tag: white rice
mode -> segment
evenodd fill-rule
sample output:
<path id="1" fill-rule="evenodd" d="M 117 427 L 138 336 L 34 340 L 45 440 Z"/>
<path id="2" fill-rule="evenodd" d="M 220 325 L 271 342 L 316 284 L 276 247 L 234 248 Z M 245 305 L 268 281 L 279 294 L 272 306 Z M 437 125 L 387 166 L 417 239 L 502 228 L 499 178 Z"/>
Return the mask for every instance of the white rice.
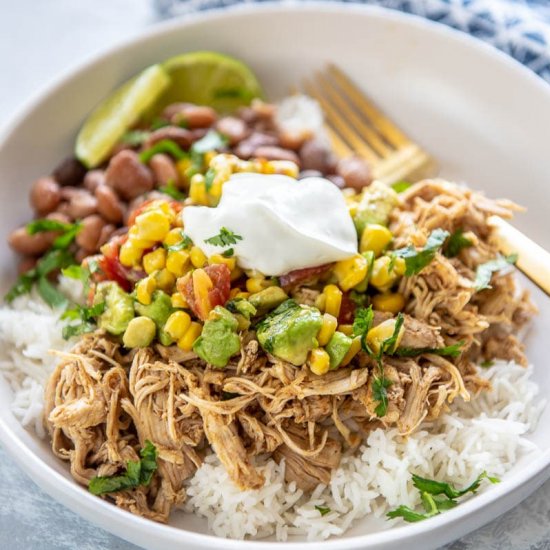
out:
<path id="1" fill-rule="evenodd" d="M 272 537 L 282 541 L 293 535 L 305 536 L 309 540 L 319 540 L 343 533 L 359 519 L 368 515 L 383 518 L 387 511 L 402 504 L 412 506 L 419 504 L 418 492 L 411 484 L 411 473 L 433 478 L 449 480 L 459 486 L 470 484 L 484 469 L 491 475 L 502 476 L 522 457 L 539 449 L 524 436 L 534 429 L 545 403 L 537 398 L 538 387 L 531 379 L 532 367 L 525 369 L 512 363 L 501 362 L 481 373 L 492 382 L 492 391 L 483 393 L 470 403 L 456 402 L 450 414 L 444 415 L 435 422 L 424 424 L 420 430 L 407 438 L 400 437 L 396 429 L 373 431 L 357 453 L 343 458 L 340 468 L 333 474 L 330 486 L 320 486 L 310 495 L 304 495 L 295 485 L 284 482 L 284 464 L 278 465 L 271 459 L 259 458 L 256 463 L 267 479 L 265 486 L 257 491 L 239 491 L 232 483 L 216 456 L 211 454 L 187 485 L 186 511 L 205 517 L 212 532 L 221 537 L 238 539 Z M 32 427 L 41 438 L 45 435 L 42 425 L 43 387 L 57 359 L 47 351 L 51 349 L 67 349 L 72 344 L 62 339 L 60 317 L 35 297 L 18 298 L 11 308 L 0 308 L 0 369 L 14 391 L 12 409 L 23 425 Z M 322 517 L 314 506 L 328 507 L 331 511 Z M 399 520 L 384 523 L 389 527 Z"/>

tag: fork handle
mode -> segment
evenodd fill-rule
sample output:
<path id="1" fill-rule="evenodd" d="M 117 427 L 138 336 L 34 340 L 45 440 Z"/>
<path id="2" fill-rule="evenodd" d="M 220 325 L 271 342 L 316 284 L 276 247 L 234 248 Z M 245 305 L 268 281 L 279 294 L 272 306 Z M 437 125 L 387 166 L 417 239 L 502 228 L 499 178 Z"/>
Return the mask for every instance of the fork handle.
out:
<path id="1" fill-rule="evenodd" d="M 488 221 L 496 230 L 499 248 L 505 254 L 518 253 L 518 259 L 516 265 L 521 271 L 550 297 L 550 253 L 503 219 L 497 216 L 491 216 Z"/>

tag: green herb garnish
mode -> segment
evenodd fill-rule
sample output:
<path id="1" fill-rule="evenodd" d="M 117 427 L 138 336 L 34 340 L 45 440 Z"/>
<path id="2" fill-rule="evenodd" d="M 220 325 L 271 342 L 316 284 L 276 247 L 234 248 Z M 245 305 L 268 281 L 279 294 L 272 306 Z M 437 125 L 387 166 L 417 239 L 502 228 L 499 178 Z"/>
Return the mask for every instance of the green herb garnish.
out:
<path id="1" fill-rule="evenodd" d="M 157 451 L 155 446 L 148 440 L 146 440 L 144 448 L 140 450 L 141 461 L 128 461 L 126 471 L 123 475 L 109 476 L 97 476 L 91 479 L 88 488 L 92 494 L 98 495 L 136 488 L 141 485 L 148 486 L 157 468 Z"/>
<path id="2" fill-rule="evenodd" d="M 101 302 L 90 307 L 88 307 L 77 305 L 74 308 L 66 310 L 61 317 L 63 320 L 78 321 L 78 323 L 69 324 L 63 327 L 62 334 L 63 338 L 67 340 L 72 337 L 84 334 L 93 331 L 96 326 L 95 319 L 105 311 L 105 302 Z"/>
<path id="3" fill-rule="evenodd" d="M 412 245 L 393 251 L 395 255 L 405 259 L 406 267 L 405 276 L 411 276 L 417 274 L 433 260 L 438 250 L 440 250 L 449 235 L 447 231 L 440 229 L 435 229 L 429 236 L 425 245 L 422 249 L 418 250 Z"/>
<path id="4" fill-rule="evenodd" d="M 205 176 L 205 188 L 207 192 L 209 192 L 213 184 L 216 174 L 215 170 L 213 168 L 209 168 L 206 173 Z"/>
<path id="5" fill-rule="evenodd" d="M 460 227 L 450 235 L 445 244 L 443 252 L 445 256 L 450 258 L 455 257 L 459 254 L 462 249 L 470 247 L 473 245 L 473 242 L 465 236 L 463 231 Z"/>
<path id="6" fill-rule="evenodd" d="M 480 363 L 480 366 L 484 368 L 489 368 L 493 366 L 494 366 L 495 362 L 494 360 L 484 360 L 484 361 Z"/>
<path id="7" fill-rule="evenodd" d="M 77 222 L 73 224 L 60 222 L 56 220 L 46 219 L 35 220 L 27 224 L 26 229 L 29 234 L 32 235 L 42 232 L 52 231 L 61 232 L 61 234 L 53 241 L 52 248 L 55 249 L 65 249 L 70 246 L 82 228 L 81 224 Z"/>
<path id="8" fill-rule="evenodd" d="M 176 186 L 173 180 L 169 180 L 167 184 L 158 188 L 158 191 L 169 196 L 175 200 L 181 201 L 185 199 L 185 194 L 180 191 Z"/>
<path id="9" fill-rule="evenodd" d="M 232 231 L 224 227 L 222 227 L 219 234 L 204 240 L 204 242 L 216 246 L 224 247 L 236 244 L 238 241 L 243 240 L 241 236 L 236 234 Z"/>
<path id="10" fill-rule="evenodd" d="M 47 278 L 50 273 L 56 270 L 65 268 L 74 263 L 74 257 L 66 250 L 59 250 L 55 249 L 48 252 L 37 262 L 36 266 L 19 277 L 16 282 L 5 296 L 5 300 L 10 303 L 17 297 L 30 292 L 35 283 L 39 294 L 48 305 L 53 308 L 66 305 L 67 299 Z"/>
<path id="11" fill-rule="evenodd" d="M 226 258 L 229 258 L 233 256 L 234 254 L 234 249 L 232 248 L 230 248 L 222 252 L 222 256 Z"/>
<path id="12" fill-rule="evenodd" d="M 321 516 L 324 516 L 331 512 L 331 509 L 328 507 L 323 506 L 315 505 L 315 509 L 319 512 Z"/>
<path id="13" fill-rule="evenodd" d="M 363 307 L 358 308 L 355 313 L 353 324 L 353 332 L 354 336 L 360 336 L 363 338 L 367 334 L 371 327 L 374 317 L 374 313 L 371 305 L 367 308 Z"/>
<path id="14" fill-rule="evenodd" d="M 168 246 L 164 245 L 167 251 L 172 252 L 183 250 L 191 247 L 193 243 L 190 237 L 188 236 L 181 229 L 181 234 L 182 240 L 176 244 Z"/>
<path id="15" fill-rule="evenodd" d="M 422 348 L 412 348 L 402 347 L 396 350 L 394 354 L 403 357 L 414 357 L 426 353 L 430 353 L 442 356 L 449 356 L 456 359 L 462 352 L 462 348 L 465 342 L 460 340 L 458 343 L 440 348 L 430 348 L 426 347 Z"/>
<path id="16" fill-rule="evenodd" d="M 139 158 L 142 163 L 147 164 L 154 155 L 161 153 L 169 154 L 178 161 L 187 158 L 188 154 L 182 150 L 176 142 L 168 139 L 165 139 L 158 142 L 151 147 L 143 151 L 139 154 Z"/>
<path id="17" fill-rule="evenodd" d="M 412 183 L 405 181 L 400 181 L 393 183 L 391 186 L 396 193 L 401 193 L 405 191 L 411 187 Z"/>
<path id="18" fill-rule="evenodd" d="M 400 517 L 409 522 L 417 522 L 437 515 L 458 505 L 457 499 L 468 493 L 475 493 L 479 487 L 483 479 L 487 479 L 492 483 L 498 483 L 499 479 L 495 477 L 491 477 L 484 470 L 471 485 L 462 490 L 458 490 L 451 484 L 428 479 L 415 475 L 412 476 L 414 486 L 419 490 L 422 504 L 425 512 L 418 512 L 406 506 L 399 506 L 398 508 L 387 513 L 387 518 L 395 518 Z M 436 498 L 441 495 L 445 498 Z"/>
<path id="19" fill-rule="evenodd" d="M 190 152 L 196 154 L 204 155 L 204 154 L 214 150 L 218 150 L 223 148 L 227 145 L 228 141 L 223 135 L 218 132 L 214 130 L 209 130 L 204 137 L 197 141 L 193 143 L 191 147 Z"/>
<path id="20" fill-rule="evenodd" d="M 475 284 L 475 289 L 478 291 L 492 288 L 490 283 L 493 273 L 500 271 L 516 263 L 518 256 L 517 254 L 512 254 L 502 257 L 502 256 L 478 266 L 476 271 Z"/>
<path id="21" fill-rule="evenodd" d="M 128 145 L 132 147 L 136 147 L 141 145 L 148 139 L 150 135 L 150 131 L 136 130 L 132 130 L 125 133 L 122 137 L 120 141 L 124 144 Z"/>

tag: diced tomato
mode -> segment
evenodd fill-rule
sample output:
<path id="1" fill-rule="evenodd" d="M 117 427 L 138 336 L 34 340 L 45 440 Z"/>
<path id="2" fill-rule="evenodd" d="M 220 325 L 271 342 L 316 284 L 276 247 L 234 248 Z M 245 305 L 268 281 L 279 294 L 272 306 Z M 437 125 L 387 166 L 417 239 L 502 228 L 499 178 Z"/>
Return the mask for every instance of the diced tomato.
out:
<path id="1" fill-rule="evenodd" d="M 295 270 L 287 273 L 279 277 L 279 280 L 282 287 L 290 287 L 307 282 L 313 281 L 314 280 L 329 270 L 333 264 L 325 264 L 315 267 Z"/>
<path id="2" fill-rule="evenodd" d="M 104 280 L 108 280 L 116 282 L 121 288 L 127 292 L 131 291 L 133 287 L 132 281 L 140 278 L 131 273 L 133 271 L 124 267 L 119 260 L 119 253 L 121 245 L 127 240 L 126 234 L 112 239 L 102 247 L 102 254 L 97 260 L 99 271 L 91 277 L 96 282 Z"/>
<path id="3" fill-rule="evenodd" d="M 338 320 L 338 324 L 349 324 L 353 323 L 354 318 L 355 314 L 356 305 L 349 296 L 349 293 L 345 292 L 347 293 L 343 293 L 342 298 Z"/>
<path id="4" fill-rule="evenodd" d="M 223 264 L 214 264 L 203 268 L 210 279 L 212 283 L 212 287 L 208 292 L 208 303 L 205 308 L 203 304 L 199 304 L 196 299 L 192 273 L 187 274 L 186 276 L 178 280 L 178 289 L 184 297 L 192 310 L 198 318 L 204 321 L 208 317 L 208 312 L 218 305 L 224 305 L 229 298 L 231 283 L 231 272 L 227 265 Z"/>

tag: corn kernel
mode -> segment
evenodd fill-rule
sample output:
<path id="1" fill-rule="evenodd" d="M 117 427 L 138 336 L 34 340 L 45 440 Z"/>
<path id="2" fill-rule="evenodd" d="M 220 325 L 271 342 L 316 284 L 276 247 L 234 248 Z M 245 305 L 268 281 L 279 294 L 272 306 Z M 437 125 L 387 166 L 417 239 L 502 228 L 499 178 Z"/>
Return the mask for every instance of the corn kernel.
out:
<path id="1" fill-rule="evenodd" d="M 163 241 L 164 246 L 173 246 L 179 243 L 183 240 L 182 232 L 180 228 L 175 228 L 170 230 L 166 236 Z"/>
<path id="2" fill-rule="evenodd" d="M 204 176 L 201 174 L 194 174 L 191 179 L 189 194 L 189 198 L 194 202 L 192 203 L 199 205 L 208 206 L 208 196 L 206 190 L 206 185 Z"/>
<path id="3" fill-rule="evenodd" d="M 207 166 L 210 166 L 211 161 L 218 155 L 217 151 L 213 150 L 212 151 L 208 151 L 208 152 L 204 154 L 204 161 Z"/>
<path id="4" fill-rule="evenodd" d="M 157 241 L 162 241 L 170 230 L 170 221 L 168 215 L 160 210 L 153 210 L 151 211 L 147 211 L 137 216 L 135 223 L 138 229 L 138 235 L 141 239 Z"/>
<path id="5" fill-rule="evenodd" d="M 170 251 L 167 256 L 166 263 L 166 269 L 170 272 L 177 277 L 181 277 L 186 272 L 189 261 L 190 254 L 182 249 L 178 251 Z"/>
<path id="6" fill-rule="evenodd" d="M 379 256 L 392 240 L 393 236 L 391 232 L 387 227 L 377 224 L 368 224 L 363 231 L 360 240 L 360 252 L 372 251 L 377 256 Z"/>
<path id="7" fill-rule="evenodd" d="M 310 369 L 314 374 L 319 375 L 323 375 L 327 373 L 329 369 L 330 365 L 330 358 L 328 354 L 324 349 L 320 348 L 314 348 L 310 353 L 309 357 L 308 362 Z"/>
<path id="8" fill-rule="evenodd" d="M 380 352 L 383 342 L 392 336 L 395 330 L 396 323 L 396 319 L 389 319 L 370 329 L 366 337 L 367 342 L 372 351 L 376 354 Z M 402 326 L 397 337 L 394 349 L 398 347 L 404 332 L 404 326 Z"/>
<path id="9" fill-rule="evenodd" d="M 243 299 L 247 299 L 249 298 L 251 294 L 250 292 L 240 291 L 235 296 L 235 298 Z"/>
<path id="10" fill-rule="evenodd" d="M 340 324 L 338 327 L 338 331 L 339 331 L 343 333 L 348 336 L 352 336 L 353 334 L 353 325 L 349 324 Z"/>
<path id="11" fill-rule="evenodd" d="M 189 307 L 189 305 L 183 296 L 183 295 L 178 292 L 171 294 L 171 302 L 173 307 L 176 308 L 182 308 L 184 309 Z"/>
<path id="12" fill-rule="evenodd" d="M 134 245 L 131 240 L 127 240 L 120 248 L 119 255 L 119 259 L 122 265 L 128 267 L 132 267 L 138 265 L 141 259 L 142 254 L 142 250 Z"/>
<path id="13" fill-rule="evenodd" d="M 246 287 L 247 291 L 253 294 L 261 291 L 269 287 L 274 286 L 277 284 L 274 280 L 257 277 L 252 277 L 246 280 Z"/>
<path id="14" fill-rule="evenodd" d="M 190 259 L 192 264 L 195 268 L 199 268 L 203 267 L 206 263 L 207 259 L 205 255 L 199 247 L 193 246 L 190 252 Z"/>
<path id="15" fill-rule="evenodd" d="M 384 292 L 390 289 L 392 285 L 396 282 L 399 277 L 398 269 L 400 269 L 400 264 L 399 260 L 403 258 L 394 258 L 393 261 L 394 264 L 392 268 L 392 259 L 388 256 L 383 256 L 374 260 L 372 271 L 370 278 L 370 283 L 378 289 Z"/>
<path id="16" fill-rule="evenodd" d="M 208 264 L 226 264 L 231 271 L 235 268 L 236 264 L 236 259 L 233 257 L 225 257 L 221 254 L 214 254 L 208 258 Z"/>
<path id="17" fill-rule="evenodd" d="M 322 325 L 317 335 L 317 339 L 320 346 L 325 346 L 329 342 L 333 335 L 336 330 L 337 324 L 337 319 L 332 315 L 328 313 L 324 313 L 323 318 Z"/>
<path id="18" fill-rule="evenodd" d="M 339 285 L 342 290 L 345 291 L 349 290 L 363 281 L 367 275 L 368 269 L 368 263 L 365 257 L 359 254 L 357 254 L 351 258 L 337 262 L 333 270 Z"/>
<path id="19" fill-rule="evenodd" d="M 213 287 L 212 281 L 204 269 L 199 268 L 192 272 L 192 276 L 193 288 L 196 306 L 201 318 L 205 320 L 212 308 L 210 303 L 209 292 Z"/>
<path id="20" fill-rule="evenodd" d="M 320 293 L 315 300 L 315 307 L 321 311 L 325 311 L 326 301 L 326 296 L 324 293 Z"/>
<path id="21" fill-rule="evenodd" d="M 223 184 L 226 182 L 219 179 L 214 179 L 210 188 L 208 192 L 209 196 L 209 205 L 213 206 L 217 205 L 221 197 Z"/>
<path id="22" fill-rule="evenodd" d="M 192 164 L 191 158 L 184 158 L 176 163 L 176 168 L 181 181 L 188 184 L 188 171 Z"/>
<path id="23" fill-rule="evenodd" d="M 398 276 L 402 276 L 405 274 L 406 268 L 406 262 L 404 258 L 400 257 L 396 257 L 395 259 L 394 257 L 394 265 L 393 270 Z"/>
<path id="24" fill-rule="evenodd" d="M 139 302 L 144 305 L 149 305 L 152 301 L 152 293 L 157 289 L 157 284 L 154 278 L 150 277 L 146 277 L 139 281 L 136 286 L 136 297 Z"/>
<path id="25" fill-rule="evenodd" d="M 183 336 L 178 340 L 177 345 L 179 348 L 185 351 L 191 351 L 194 343 L 200 335 L 202 331 L 202 324 L 193 321 Z"/>
<path id="26" fill-rule="evenodd" d="M 324 287 L 323 293 L 325 296 L 324 312 L 328 313 L 337 318 L 339 315 L 341 306 L 342 298 L 342 292 L 336 285 L 330 284 Z"/>
<path id="27" fill-rule="evenodd" d="M 166 250 L 163 248 L 159 248 L 149 253 L 144 255 L 142 261 L 145 272 L 149 274 L 164 268 L 166 261 Z"/>
<path id="28" fill-rule="evenodd" d="M 188 313 L 181 311 L 176 311 L 169 316 L 164 326 L 164 331 L 168 333 L 170 337 L 175 340 L 179 340 L 183 337 L 185 333 L 189 328 L 191 324 L 191 318 Z"/>
<path id="29" fill-rule="evenodd" d="M 235 281 L 241 277 L 242 277 L 243 273 L 244 273 L 242 269 L 240 267 L 236 266 L 232 269 L 231 273 L 231 277 L 230 278 L 231 282 Z"/>
<path id="30" fill-rule="evenodd" d="M 230 291 L 229 298 L 232 299 L 236 298 L 237 296 L 241 291 L 241 289 L 237 288 L 232 288 Z"/>
<path id="31" fill-rule="evenodd" d="M 405 300 L 402 294 L 396 293 L 386 293 L 373 296 L 372 301 L 373 306 L 375 310 L 393 313 L 395 314 L 399 312 L 404 308 L 405 304 Z"/>
<path id="32" fill-rule="evenodd" d="M 348 351 L 340 364 L 340 368 L 341 367 L 347 366 L 355 356 L 360 351 L 361 347 L 361 337 L 359 336 L 354 338 L 353 339 L 351 345 Z"/>
<path id="33" fill-rule="evenodd" d="M 152 240 L 140 238 L 138 228 L 135 224 L 128 231 L 129 240 L 134 247 L 144 250 L 151 248 L 155 246 L 156 242 Z"/>
<path id="34" fill-rule="evenodd" d="M 166 292 L 170 293 L 173 289 L 176 282 L 176 277 L 170 272 L 165 268 L 157 272 L 152 275 L 156 281 L 157 287 Z"/>
<path id="35" fill-rule="evenodd" d="M 299 174 L 299 169 L 296 163 L 292 161 L 284 160 L 273 160 L 268 163 L 270 169 L 270 173 L 280 174 L 288 176 L 293 178 L 297 178 Z"/>

